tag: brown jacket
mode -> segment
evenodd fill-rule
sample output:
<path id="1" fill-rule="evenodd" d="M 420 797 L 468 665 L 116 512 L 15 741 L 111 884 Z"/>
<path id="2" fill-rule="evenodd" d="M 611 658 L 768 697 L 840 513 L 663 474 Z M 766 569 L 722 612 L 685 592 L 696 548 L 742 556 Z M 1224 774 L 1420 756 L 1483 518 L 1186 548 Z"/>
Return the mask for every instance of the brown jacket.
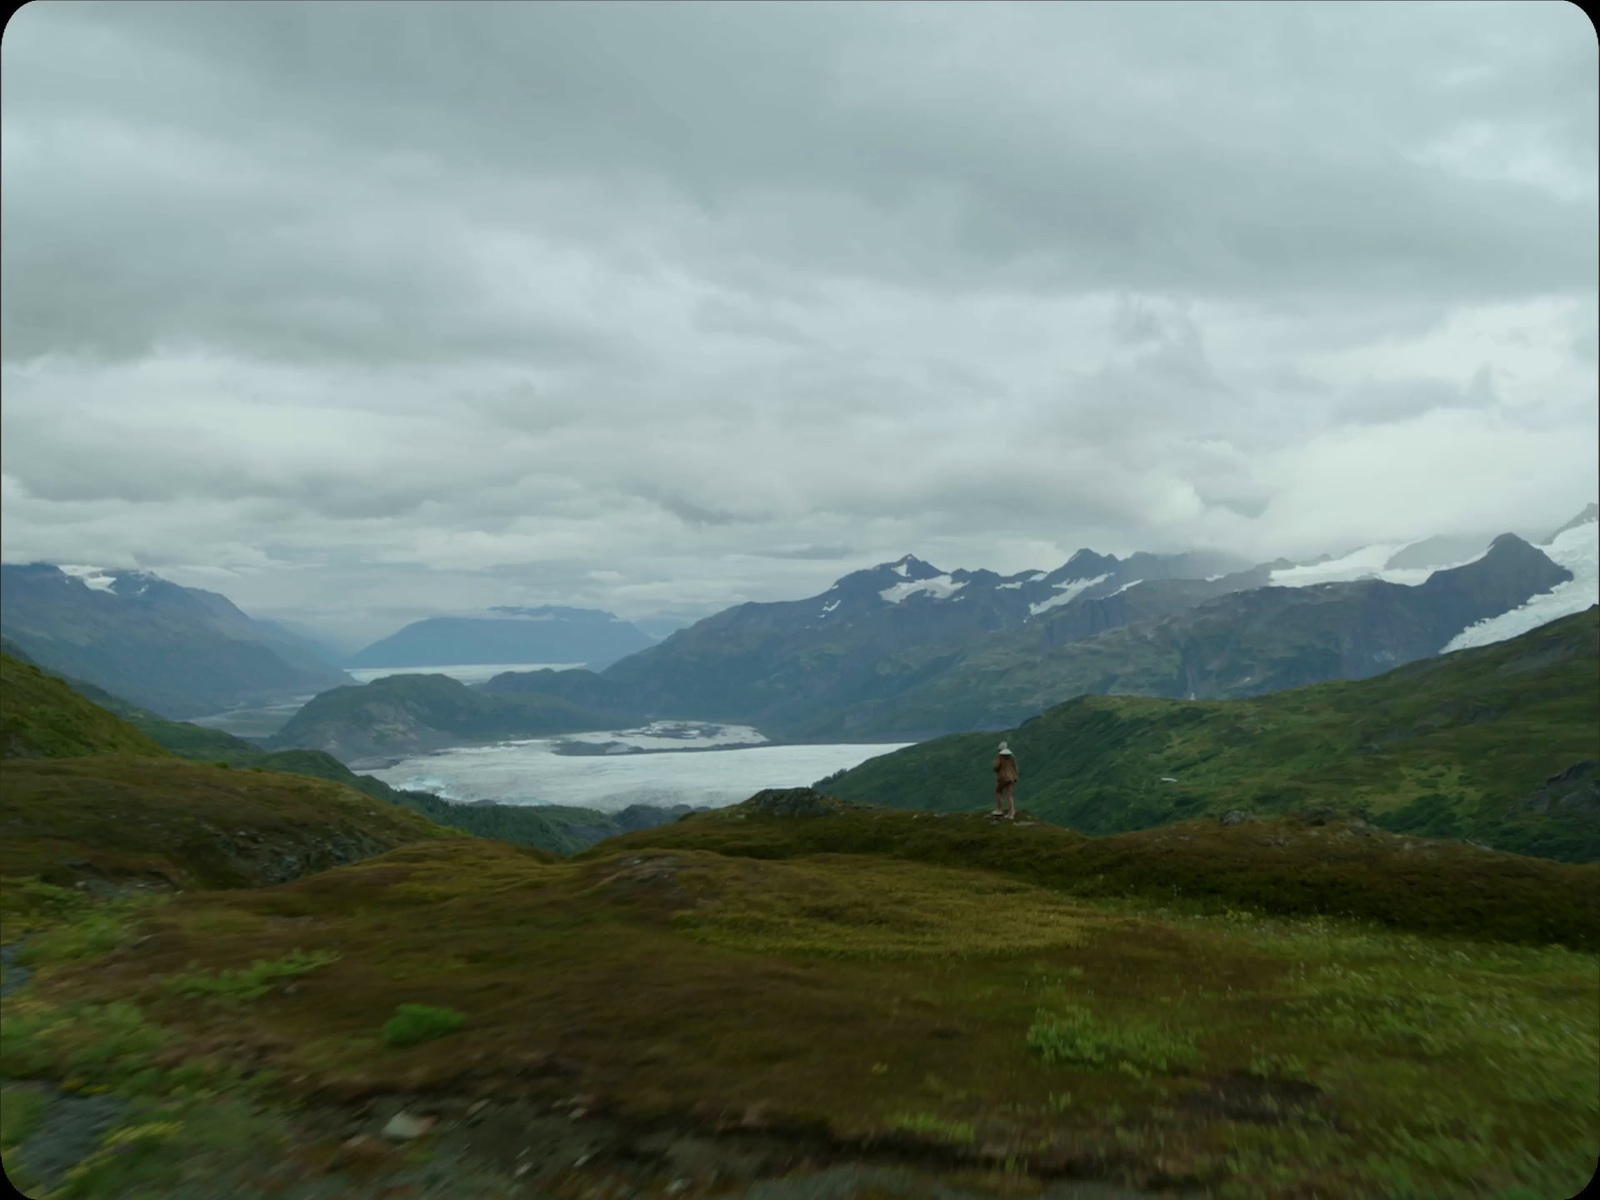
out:
<path id="1" fill-rule="evenodd" d="M 1020 778 L 1015 757 L 1009 754 L 997 754 L 993 768 L 996 776 L 997 785 L 1014 784 Z"/>

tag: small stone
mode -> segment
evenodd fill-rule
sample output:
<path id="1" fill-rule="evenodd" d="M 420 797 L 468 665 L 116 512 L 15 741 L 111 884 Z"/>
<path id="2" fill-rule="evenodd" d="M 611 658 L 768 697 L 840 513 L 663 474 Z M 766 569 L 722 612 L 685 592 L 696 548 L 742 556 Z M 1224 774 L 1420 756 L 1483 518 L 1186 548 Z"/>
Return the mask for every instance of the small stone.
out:
<path id="1" fill-rule="evenodd" d="M 690 1181 L 686 1179 L 677 1179 L 669 1183 L 666 1190 L 669 1195 L 676 1195 L 688 1189 L 690 1185 Z"/>
<path id="2" fill-rule="evenodd" d="M 513 1178 L 521 1178 L 531 1170 L 531 1164 L 524 1163 L 519 1165 L 513 1170 Z"/>
<path id="3" fill-rule="evenodd" d="M 470 1117 L 476 1116 L 487 1107 L 488 1101 L 480 1098 L 469 1106 L 466 1111 L 466 1115 Z"/>
<path id="4" fill-rule="evenodd" d="M 408 1113 L 402 1112 L 392 1117 L 382 1130 L 382 1136 L 394 1140 L 410 1140 L 421 1137 L 430 1131 L 436 1123 L 436 1119 L 432 1117 L 418 1117 Z"/>

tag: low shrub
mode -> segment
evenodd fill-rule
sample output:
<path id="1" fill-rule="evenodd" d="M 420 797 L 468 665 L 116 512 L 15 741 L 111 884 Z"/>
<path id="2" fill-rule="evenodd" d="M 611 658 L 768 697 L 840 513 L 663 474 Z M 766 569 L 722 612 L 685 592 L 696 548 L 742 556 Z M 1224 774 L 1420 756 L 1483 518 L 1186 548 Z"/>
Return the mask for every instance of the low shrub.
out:
<path id="1" fill-rule="evenodd" d="M 341 955 L 331 951 L 304 952 L 298 949 L 277 960 L 257 960 L 250 967 L 216 972 L 194 971 L 171 977 L 164 981 L 164 987 L 181 994 L 193 996 L 208 996 L 225 999 L 253 999 L 265 994 L 274 981 L 303 975 L 338 960 Z"/>
<path id="2" fill-rule="evenodd" d="M 409 1045 L 455 1033 L 462 1027 L 464 1016 L 452 1010 L 417 1004 L 403 1004 L 398 1006 L 396 1015 L 383 1025 L 384 1040 L 391 1046 Z"/>
<path id="3" fill-rule="evenodd" d="M 971 1123 L 944 1119 L 928 1113 L 902 1113 L 893 1118 L 893 1127 L 897 1130 L 932 1139 L 957 1144 L 970 1144 L 976 1139 Z"/>
<path id="4" fill-rule="evenodd" d="M 1066 1064 L 1125 1069 L 1136 1074 L 1143 1070 L 1174 1071 L 1197 1057 L 1198 1053 L 1189 1037 L 1150 1025 L 1113 1026 L 1098 1022 L 1087 1009 L 1073 1005 L 1058 1013 L 1040 1011 L 1027 1033 L 1027 1044 L 1047 1065 Z"/>

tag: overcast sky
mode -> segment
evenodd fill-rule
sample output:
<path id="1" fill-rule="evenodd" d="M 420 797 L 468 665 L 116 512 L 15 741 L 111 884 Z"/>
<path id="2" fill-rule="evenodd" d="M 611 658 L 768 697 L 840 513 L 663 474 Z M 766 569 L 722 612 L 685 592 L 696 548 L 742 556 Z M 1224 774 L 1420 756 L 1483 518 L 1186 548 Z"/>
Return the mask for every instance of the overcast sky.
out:
<path id="1" fill-rule="evenodd" d="M 1597 496 L 1597 45 L 1589 19 L 1568 3 L 1099 4 L 143 3 L 33 0 L 10 21 L 0 47 L 4 559 L 143 567 L 358 641 L 427 613 L 544 602 L 604 607 L 630 618 L 815 594 L 847 571 L 912 552 L 944 568 L 1050 569 L 1085 544 L 1106 553 L 1216 546 L 1262 560 L 1454 532 L 1549 531 Z"/>

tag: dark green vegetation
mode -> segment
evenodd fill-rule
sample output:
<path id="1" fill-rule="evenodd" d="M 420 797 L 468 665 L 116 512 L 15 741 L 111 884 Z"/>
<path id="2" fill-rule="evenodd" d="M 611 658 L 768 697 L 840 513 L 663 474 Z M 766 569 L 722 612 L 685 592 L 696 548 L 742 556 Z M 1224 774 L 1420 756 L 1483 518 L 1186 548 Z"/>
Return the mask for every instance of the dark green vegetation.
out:
<path id="1" fill-rule="evenodd" d="M 85 680 L 166 716 L 181 718 L 310 693 L 348 681 L 348 676 L 328 666 L 313 648 L 276 625 L 254 622 L 220 594 L 180 586 L 141 572 L 115 572 L 111 588 L 96 589 L 48 564 L 0 564 L 0 630 L 38 665 L 52 672 Z"/>
<path id="2" fill-rule="evenodd" d="M 348 764 L 368 760 L 394 760 L 418 753 L 466 743 L 607 728 L 609 720 L 560 698 L 543 694 L 501 695 L 473 689 L 445 675 L 391 675 L 365 685 L 337 688 L 313 697 L 268 743 L 275 748 L 306 748 L 324 750 Z"/>
<path id="3" fill-rule="evenodd" d="M 603 844 L 576 856 L 579 861 L 632 848 L 701 849 L 728 856 L 774 859 L 820 855 L 868 855 L 945 867 L 979 868 L 1083 898 L 1139 897 L 1221 908 L 1242 906 L 1285 916 L 1331 916 L 1369 921 L 1390 929 L 1539 945 L 1553 942 L 1600 952 L 1599 865 L 1580 866 L 1485 850 L 1460 843 L 1389 834 L 1358 821 L 1293 816 L 1226 826 L 1213 819 L 1193 820 L 1157 829 L 1095 837 L 1041 823 L 1019 827 L 972 813 L 911 813 L 839 800 L 815 804 L 818 815 L 787 821 L 765 815 L 766 797 L 806 796 L 806 789 L 761 794 L 743 806 L 700 814 Z"/>
<path id="4" fill-rule="evenodd" d="M 1246 700 L 1195 702 L 1087 695 L 1051 709 L 1004 734 L 1018 754 L 1023 776 L 1018 791 L 1029 809 L 1047 820 L 1095 834 L 1141 829 L 1237 809 L 1263 815 L 1303 812 L 1322 804 L 1365 813 L 1389 830 L 1472 839 L 1503 849 L 1579 862 L 1600 861 L 1600 788 L 1594 773 L 1600 754 L 1600 608 L 1593 608 L 1508 641 L 1418 662 L 1369 680 L 1320 684 Z M 982 805 L 991 791 L 996 733 L 952 735 L 875 758 L 827 783 L 841 797 L 906 808 L 956 812 Z"/>
<path id="5" fill-rule="evenodd" d="M 422 1094 L 445 1119 L 424 1145 L 491 1149 L 464 1115 L 470 1103 L 604 1114 L 617 1149 L 533 1162 L 537 1195 L 666 1194 L 676 1169 L 635 1149 L 648 1129 L 694 1127 L 722 1182 L 690 1171 L 693 1196 L 739 1196 L 762 1147 L 797 1141 L 814 1163 L 913 1152 L 945 1177 L 1026 1194 L 1040 1179 L 1070 1176 L 1147 1189 L 1182 1185 L 1222 1199 L 1568 1196 L 1592 1173 L 1600 1027 L 1594 947 L 1596 870 L 1323 825 L 1201 826 L 1094 839 L 1046 826 L 869 809 L 790 792 L 627 837 L 564 862 L 481 839 L 434 840 L 274 888 L 189 893 L 152 908 L 93 956 L 40 956 L 24 1001 L 8 1000 L 0 1064 L 7 1079 L 74 1079 L 118 1094 L 175 1088 L 174 1072 L 271 1071 L 274 1106 L 333 1105 L 335 1130 L 370 1097 Z M 1268 915 L 1258 903 L 1333 858 L 1349 873 L 1387 878 L 1399 919 L 1393 929 L 1314 916 Z M 409 1004 L 460 1016 L 450 1035 L 396 1046 L 383 1021 Z M 274 1161 L 328 1171 L 340 1133 L 285 1143 Z M 1481 920 L 1471 938 L 1407 933 L 1477 903 Z M 1210 870 L 1218 886 L 1210 900 L 1148 883 Z M 202 971 L 234 999 L 168 983 Z M 210 1150 L 219 1179 L 241 1166 Z M 181 1121 L 166 1145 L 198 1137 Z"/>
<path id="6" fill-rule="evenodd" d="M 274 883 L 375 855 L 407 842 L 444 836 L 447 832 L 413 811 L 380 802 L 338 784 L 300 776 L 198 765 L 171 758 L 108 755 L 50 760 L 6 760 L 0 780 L 7 834 L 0 844 L 0 877 L 38 877 L 53 883 L 77 882 L 189 887 L 241 887 Z"/>
<path id="7" fill-rule="evenodd" d="M 548 606 L 539 608 L 491 610 L 506 615 L 486 618 L 436 617 L 415 622 L 349 657 L 351 667 L 418 667 L 472 664 L 584 662 L 598 669 L 653 643 L 641 630 L 605 611 Z"/>
<path id="8" fill-rule="evenodd" d="M 385 1041 L 392 1046 L 407 1046 L 458 1032 L 464 1021 L 463 1015 L 451 1010 L 416 1004 L 400 1004 L 394 1017 L 385 1023 L 383 1030 Z"/>
<path id="9" fill-rule="evenodd" d="M 68 757 L 96 753 L 118 753 L 161 757 L 165 752 L 155 741 L 104 709 L 86 702 L 63 682 L 8 654 L 0 654 L 0 758 Z"/>

